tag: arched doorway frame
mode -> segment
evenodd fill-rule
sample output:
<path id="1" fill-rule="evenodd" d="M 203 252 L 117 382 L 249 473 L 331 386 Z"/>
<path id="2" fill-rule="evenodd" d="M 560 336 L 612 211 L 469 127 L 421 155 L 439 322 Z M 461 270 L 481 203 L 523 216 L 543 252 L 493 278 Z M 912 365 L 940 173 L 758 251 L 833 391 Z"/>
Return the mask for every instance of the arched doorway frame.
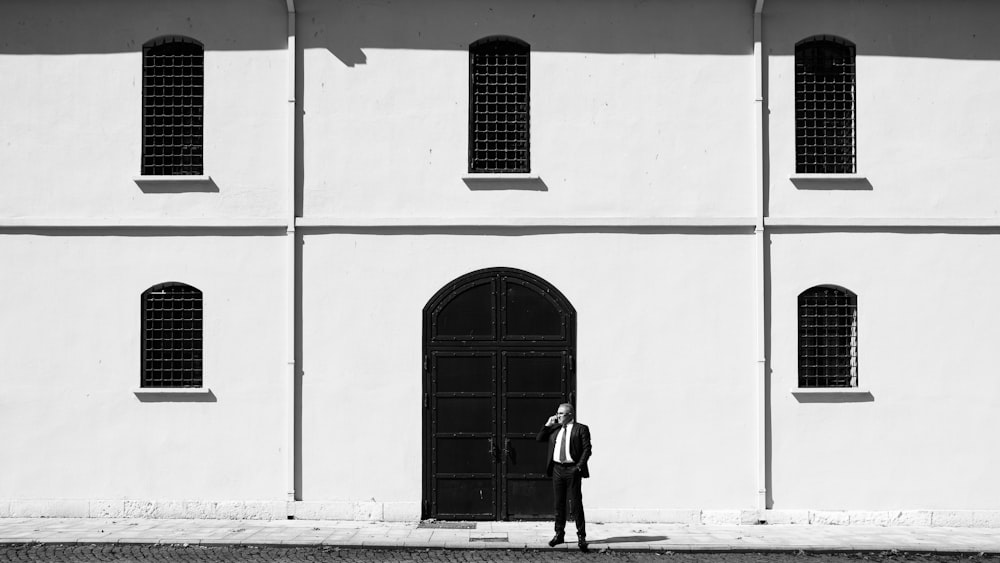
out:
<path id="1" fill-rule="evenodd" d="M 560 402 L 576 403 L 576 311 L 568 299 L 553 285 L 535 274 L 511 267 L 493 267 L 470 272 L 447 283 L 428 301 L 423 310 L 422 364 L 422 518 L 495 520 L 549 518 L 551 510 L 548 481 L 544 479 L 544 455 L 538 456 L 545 446 L 532 441 L 533 435 L 544 418 Z M 441 393 L 436 392 L 437 361 L 442 356 L 490 356 L 492 360 L 492 425 L 496 430 L 488 445 L 497 477 L 494 481 L 492 511 L 461 515 L 446 513 L 437 508 L 435 482 L 442 473 L 434 471 L 436 441 L 442 434 L 433 432 L 438 416 L 437 406 Z M 441 335 L 437 327 L 438 315 L 455 299 L 486 284 L 491 284 L 490 330 L 477 334 Z M 548 391 L 525 392 L 511 391 L 508 385 L 508 366 L 519 361 L 537 361 L 558 366 L 560 381 L 558 391 L 549 383 Z M 542 298 L 558 311 L 560 323 L 557 330 L 551 323 L 537 334 L 525 334 L 524 306 L 514 293 Z M 532 402 L 533 411 L 528 417 L 522 405 Z M 485 446 L 474 449 L 473 455 L 484 456 Z M 546 498 L 540 508 L 525 503 L 537 503 Z M 520 403 L 522 407 L 507 409 L 510 405 Z M 465 437 L 483 437 L 471 434 Z"/>

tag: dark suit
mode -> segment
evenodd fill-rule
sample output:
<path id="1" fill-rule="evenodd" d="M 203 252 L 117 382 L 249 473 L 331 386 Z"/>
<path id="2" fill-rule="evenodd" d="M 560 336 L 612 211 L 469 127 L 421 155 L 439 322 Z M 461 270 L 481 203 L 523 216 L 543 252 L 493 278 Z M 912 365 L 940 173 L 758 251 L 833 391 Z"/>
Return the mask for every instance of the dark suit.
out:
<path id="1" fill-rule="evenodd" d="M 548 441 L 546 476 L 553 478 L 553 484 L 555 507 L 555 531 L 557 536 L 563 536 L 565 529 L 567 496 L 570 504 L 570 512 L 575 515 L 575 520 L 578 536 L 582 539 L 586 537 L 584 508 L 582 502 L 581 479 L 590 477 L 588 463 L 592 451 L 589 427 L 574 421 L 569 437 L 571 464 L 561 465 L 554 461 L 556 442 L 562 425 L 543 426 L 535 438 L 539 441 Z"/>

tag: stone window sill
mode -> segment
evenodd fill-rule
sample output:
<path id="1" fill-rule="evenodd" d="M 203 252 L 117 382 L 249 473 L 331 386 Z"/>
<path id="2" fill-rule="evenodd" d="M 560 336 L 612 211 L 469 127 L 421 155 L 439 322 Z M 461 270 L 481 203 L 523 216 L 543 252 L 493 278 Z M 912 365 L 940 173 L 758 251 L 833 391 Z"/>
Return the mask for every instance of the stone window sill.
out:
<path id="1" fill-rule="evenodd" d="M 830 393 L 835 394 L 861 394 L 870 393 L 870 390 L 866 388 L 856 387 L 810 387 L 806 388 L 793 388 L 791 393 L 804 394 L 826 394 Z"/>
<path id="2" fill-rule="evenodd" d="M 864 175 L 853 173 L 848 174 L 820 173 L 795 173 L 790 175 L 790 179 L 794 181 L 808 181 L 812 180 L 819 181 L 862 181 L 868 178 Z"/>
<path id="3" fill-rule="evenodd" d="M 138 393 L 190 393 L 194 394 L 201 393 L 209 393 L 211 389 L 204 387 L 141 387 L 133 389 L 133 392 Z"/>
<path id="4" fill-rule="evenodd" d="M 484 191 L 497 190 L 538 191 L 548 191 L 548 188 L 539 175 L 530 173 L 469 173 L 462 176 L 463 181 L 469 189 L 475 191 L 480 190 Z"/>
<path id="5" fill-rule="evenodd" d="M 213 392 L 207 387 L 199 388 L 136 388 L 132 390 L 135 396 L 142 402 L 215 402 L 216 398 Z"/>
<path id="6" fill-rule="evenodd" d="M 218 187 L 209 175 L 142 175 L 133 177 L 133 180 L 143 192 L 150 193 L 209 192 L 219 192 Z"/>
<path id="7" fill-rule="evenodd" d="M 209 182 L 213 179 L 208 175 L 140 175 L 132 178 L 137 183 L 168 183 L 172 184 L 179 183 L 186 183 Z"/>
<path id="8" fill-rule="evenodd" d="M 796 173 L 789 176 L 792 183 L 799 189 L 814 190 L 872 190 L 873 188 L 871 183 L 865 175 L 859 174 L 800 174 Z"/>
<path id="9" fill-rule="evenodd" d="M 540 179 L 540 175 L 529 173 L 468 173 L 463 176 L 463 180 L 496 181 L 515 181 L 519 180 L 530 181 L 536 181 Z"/>
<path id="10" fill-rule="evenodd" d="M 859 402 L 873 402 L 874 398 L 870 390 L 866 388 L 854 387 L 848 388 L 793 388 L 791 391 L 792 395 L 800 402 L 805 403 L 836 403 Z"/>

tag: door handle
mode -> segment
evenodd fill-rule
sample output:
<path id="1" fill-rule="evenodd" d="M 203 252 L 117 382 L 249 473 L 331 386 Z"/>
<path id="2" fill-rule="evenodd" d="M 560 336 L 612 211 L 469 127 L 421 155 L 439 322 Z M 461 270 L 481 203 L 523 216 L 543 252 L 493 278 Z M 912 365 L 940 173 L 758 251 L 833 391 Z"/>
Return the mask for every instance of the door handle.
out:
<path id="1" fill-rule="evenodd" d="M 503 457 L 502 459 L 504 464 L 506 464 L 507 460 L 510 459 L 510 452 L 511 454 L 510 445 L 510 438 L 506 438 L 504 444 Z"/>
<path id="2" fill-rule="evenodd" d="M 491 459 L 492 463 L 497 463 L 497 453 L 493 437 L 489 437 L 489 452 Z"/>

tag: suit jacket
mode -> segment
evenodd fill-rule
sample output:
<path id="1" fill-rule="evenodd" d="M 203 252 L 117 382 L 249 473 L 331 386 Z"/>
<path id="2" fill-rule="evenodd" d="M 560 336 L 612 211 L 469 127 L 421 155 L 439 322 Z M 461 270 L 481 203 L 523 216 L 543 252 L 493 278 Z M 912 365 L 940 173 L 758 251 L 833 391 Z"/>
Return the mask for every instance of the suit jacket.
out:
<path id="1" fill-rule="evenodd" d="M 588 461 L 592 452 L 590 432 L 587 426 L 578 422 L 574 421 L 572 430 L 570 434 L 570 455 L 573 459 L 583 478 L 589 478 Z M 536 437 L 536 441 L 548 441 L 546 475 L 551 478 L 554 462 L 553 458 L 560 426 L 555 424 L 551 426 L 543 426 Z"/>

